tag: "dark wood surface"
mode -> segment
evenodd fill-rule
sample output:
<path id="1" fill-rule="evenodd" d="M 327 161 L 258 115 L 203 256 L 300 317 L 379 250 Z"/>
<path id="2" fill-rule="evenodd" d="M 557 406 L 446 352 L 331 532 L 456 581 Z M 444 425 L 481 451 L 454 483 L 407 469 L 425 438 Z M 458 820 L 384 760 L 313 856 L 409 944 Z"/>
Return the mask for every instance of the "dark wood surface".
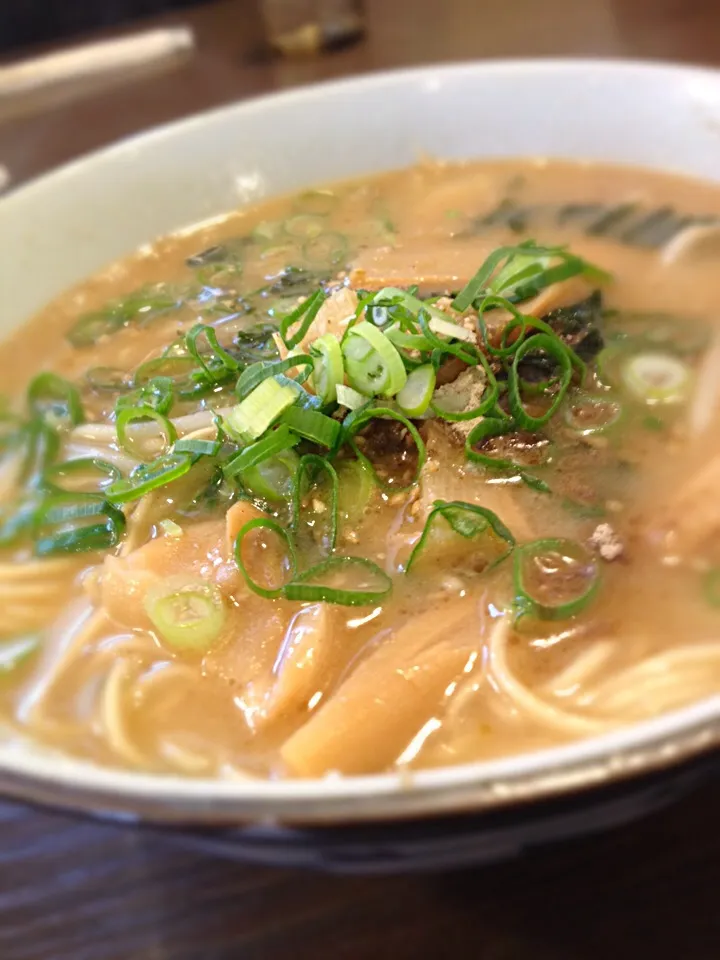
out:
<path id="1" fill-rule="evenodd" d="M 182 849 L 168 839 L 0 803 L 0 960 L 285 960 L 472 957 L 487 960 L 719 960 L 720 949 L 720 786 L 710 786 L 640 823 L 589 839 L 572 842 L 494 867 L 441 876 L 373 879 L 337 878 L 245 867 Z M 121 136 L 206 107 L 303 82 L 391 66 L 477 57 L 519 55 L 599 55 L 652 57 L 720 64 L 720 1 L 711 0 L 368 0 L 368 38 L 352 48 L 300 63 L 264 60 L 260 22 L 252 0 L 227 0 L 152 22 L 193 22 L 200 43 L 195 57 L 180 68 L 0 125 L 0 156 L 17 182 Z"/>

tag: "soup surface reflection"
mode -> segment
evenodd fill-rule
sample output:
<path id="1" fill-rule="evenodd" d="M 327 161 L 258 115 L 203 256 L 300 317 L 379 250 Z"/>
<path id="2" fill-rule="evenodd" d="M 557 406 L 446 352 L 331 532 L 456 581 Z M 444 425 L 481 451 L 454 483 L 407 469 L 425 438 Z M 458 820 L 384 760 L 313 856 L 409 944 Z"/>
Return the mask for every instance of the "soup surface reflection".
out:
<path id="1" fill-rule="evenodd" d="M 12 728 L 99 763 L 194 776 L 315 777 L 451 764 L 514 753 L 604 732 L 714 694 L 720 684 L 720 518 L 719 317 L 720 189 L 706 184 L 638 170 L 555 161 L 457 165 L 435 163 L 275 200 L 145 248 L 66 294 L 0 347 L 5 403 L 0 424 L 0 600 L 0 710 Z"/>

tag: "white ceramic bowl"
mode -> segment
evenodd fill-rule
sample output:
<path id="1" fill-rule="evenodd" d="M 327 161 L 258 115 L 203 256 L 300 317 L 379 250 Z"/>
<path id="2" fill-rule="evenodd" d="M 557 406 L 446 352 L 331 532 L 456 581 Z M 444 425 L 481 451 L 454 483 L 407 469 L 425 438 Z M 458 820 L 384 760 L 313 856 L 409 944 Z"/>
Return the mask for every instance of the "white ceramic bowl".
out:
<path id="1" fill-rule="evenodd" d="M 235 105 L 152 131 L 68 165 L 0 200 L 0 332 L 7 333 L 64 288 L 150 239 L 269 195 L 314 183 L 411 164 L 421 152 L 456 158 L 541 155 L 619 161 L 720 180 L 720 73 L 672 66 L 596 61 L 510 61 L 434 67 L 382 74 L 296 90 Z M 712 747 L 720 738 L 720 697 L 590 740 L 510 758 L 417 773 L 411 785 L 392 774 L 320 781 L 220 782 L 114 771 L 65 757 L 34 744 L 0 743 L 0 788 L 7 794 L 104 813 L 165 822 L 231 824 L 263 819 L 329 823 L 482 810 L 550 796 L 671 765 Z"/>

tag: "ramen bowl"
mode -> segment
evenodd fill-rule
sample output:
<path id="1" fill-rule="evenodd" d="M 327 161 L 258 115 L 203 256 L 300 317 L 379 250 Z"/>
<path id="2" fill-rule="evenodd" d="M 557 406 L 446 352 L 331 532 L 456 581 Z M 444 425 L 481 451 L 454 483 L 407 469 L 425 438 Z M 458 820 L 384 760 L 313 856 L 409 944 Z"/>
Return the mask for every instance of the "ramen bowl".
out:
<path id="1" fill-rule="evenodd" d="M 305 186 L 409 165 L 424 153 L 450 159 L 548 156 L 628 164 L 720 181 L 720 74 L 707 70 L 637 63 L 588 61 L 509 61 L 433 67 L 381 74 L 295 90 L 234 105 L 156 129 L 79 160 L 20 189 L 0 201 L 0 259 L 4 300 L 0 328 L 3 337 L 56 295 L 114 259 L 159 236 L 220 215 L 224 211 Z M 132 822 L 153 824 L 220 853 L 270 863 L 309 865 L 355 871 L 426 868 L 495 859 L 533 844 L 624 821 L 672 798 L 714 770 L 713 748 L 720 737 L 720 696 L 603 735 L 515 756 L 401 775 L 393 773 L 316 779 L 223 781 L 121 771 L 79 760 L 16 736 L 0 739 L 0 788 L 8 796 Z"/>

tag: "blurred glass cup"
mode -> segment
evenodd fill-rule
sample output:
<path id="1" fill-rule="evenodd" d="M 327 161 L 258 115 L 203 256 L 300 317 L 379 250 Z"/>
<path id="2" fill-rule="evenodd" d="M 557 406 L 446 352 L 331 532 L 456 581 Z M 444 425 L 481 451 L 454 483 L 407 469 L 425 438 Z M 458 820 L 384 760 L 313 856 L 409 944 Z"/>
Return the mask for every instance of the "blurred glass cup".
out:
<path id="1" fill-rule="evenodd" d="M 268 41 L 272 48 L 286 56 L 312 55 L 324 50 L 346 45 L 360 38 L 365 32 L 364 0 L 260 0 Z"/>

